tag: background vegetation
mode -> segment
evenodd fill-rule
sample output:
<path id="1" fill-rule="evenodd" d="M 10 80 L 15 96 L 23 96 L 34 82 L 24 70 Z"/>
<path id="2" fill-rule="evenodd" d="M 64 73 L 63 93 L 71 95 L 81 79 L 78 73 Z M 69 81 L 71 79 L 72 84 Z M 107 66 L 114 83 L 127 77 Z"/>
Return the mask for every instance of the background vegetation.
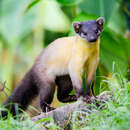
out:
<path id="1" fill-rule="evenodd" d="M 33 64 L 34 60 L 39 54 L 41 50 L 51 42 L 57 38 L 65 36 L 74 35 L 74 32 L 72 26 L 72 21 L 83 21 L 91 19 L 95 19 L 101 16 L 105 18 L 105 25 L 104 30 L 101 37 L 100 56 L 100 63 L 97 72 L 95 90 L 96 94 L 104 90 L 109 89 L 107 82 L 102 82 L 106 77 L 111 78 L 113 73 L 118 73 L 121 77 L 129 82 L 130 78 L 130 74 L 129 70 L 130 66 L 130 31 L 129 33 L 130 25 L 130 0 L 67 0 L 21 0 L 0 0 L 0 82 L 1 80 L 0 89 L 3 83 L 5 83 L 6 87 L 3 92 L 0 92 L 0 101 L 3 102 L 15 87 L 21 79 L 25 73 L 31 66 Z M 119 83 L 123 81 L 116 78 L 115 76 L 113 80 Z M 56 101 L 54 101 L 54 105 L 58 105 Z"/>

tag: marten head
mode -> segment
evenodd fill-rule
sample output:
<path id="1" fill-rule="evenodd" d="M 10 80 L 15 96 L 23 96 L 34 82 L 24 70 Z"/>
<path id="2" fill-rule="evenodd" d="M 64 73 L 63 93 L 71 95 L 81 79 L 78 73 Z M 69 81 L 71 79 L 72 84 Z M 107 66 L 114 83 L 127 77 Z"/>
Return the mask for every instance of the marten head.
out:
<path id="1" fill-rule="evenodd" d="M 80 35 L 80 37 L 84 39 L 86 41 L 91 43 L 96 41 L 100 35 L 103 29 L 104 23 L 104 19 L 101 17 L 100 17 L 96 20 L 91 20 L 85 21 L 78 23 L 79 22 L 74 22 L 73 25 L 75 32 Z"/>

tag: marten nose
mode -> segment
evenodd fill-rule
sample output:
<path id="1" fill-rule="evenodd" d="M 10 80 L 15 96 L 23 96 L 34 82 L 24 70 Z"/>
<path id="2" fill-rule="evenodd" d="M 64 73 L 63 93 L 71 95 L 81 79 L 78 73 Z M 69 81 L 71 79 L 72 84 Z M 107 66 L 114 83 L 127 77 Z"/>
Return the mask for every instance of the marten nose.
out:
<path id="1" fill-rule="evenodd" d="M 95 37 L 91 36 L 88 41 L 91 42 L 95 42 L 97 39 Z"/>

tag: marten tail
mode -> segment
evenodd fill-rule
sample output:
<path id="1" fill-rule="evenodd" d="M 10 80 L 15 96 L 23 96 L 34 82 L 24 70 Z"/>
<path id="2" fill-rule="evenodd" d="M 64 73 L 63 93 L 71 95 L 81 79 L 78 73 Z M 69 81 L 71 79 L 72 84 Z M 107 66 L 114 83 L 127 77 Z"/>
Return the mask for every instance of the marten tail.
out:
<path id="1" fill-rule="evenodd" d="M 8 110 L 9 110 L 12 115 L 15 116 L 18 111 L 18 113 L 23 112 L 20 110 L 26 110 L 27 108 L 27 107 L 32 100 L 33 99 L 38 95 L 38 91 L 39 91 L 37 86 L 36 85 L 34 77 L 35 75 L 32 69 L 24 76 L 24 78 L 23 79 L 13 92 L 11 96 L 9 96 L 7 100 L 4 103 L 4 107 Z M 1 113 L 0 114 L 2 118 L 6 118 L 8 114 L 8 112 L 6 111 L 1 111 Z M 16 107 L 16 103 L 17 105 L 19 107 Z M 17 110 L 15 109 L 18 108 Z"/>

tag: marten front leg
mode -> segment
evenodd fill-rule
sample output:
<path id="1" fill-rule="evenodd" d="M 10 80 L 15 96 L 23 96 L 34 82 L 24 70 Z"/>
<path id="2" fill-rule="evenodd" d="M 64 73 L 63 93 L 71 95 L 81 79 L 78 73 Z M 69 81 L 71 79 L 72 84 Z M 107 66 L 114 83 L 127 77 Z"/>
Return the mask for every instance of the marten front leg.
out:
<path id="1" fill-rule="evenodd" d="M 69 75 L 63 75 L 65 76 L 60 76 L 56 77 L 56 83 L 58 87 L 58 91 L 57 96 L 58 100 L 64 103 L 75 101 L 77 100 L 77 97 L 74 95 L 69 95 L 73 88 L 72 83 L 72 82 Z"/>
<path id="2" fill-rule="evenodd" d="M 82 81 L 81 74 L 83 69 L 82 60 L 78 60 L 74 59 L 70 65 L 69 71 L 70 75 L 73 85 L 74 89 L 75 89 L 77 98 L 80 98 L 78 97 L 82 96 L 84 101 L 91 102 L 91 84 L 93 80 L 95 73 L 97 65 L 98 64 L 95 63 L 95 58 L 93 63 L 92 61 L 92 64 L 89 64 L 85 70 L 87 70 L 86 77 L 86 91 L 83 90 L 82 85 Z"/>
<path id="3" fill-rule="evenodd" d="M 94 82 L 93 80 L 86 80 L 87 84 L 86 82 L 86 93 L 85 91 L 84 101 L 88 101 L 86 102 L 91 103 L 91 96 L 93 95 L 94 97 L 94 92 L 93 88 Z"/>
<path id="4" fill-rule="evenodd" d="M 77 59 L 73 60 L 69 67 L 69 72 L 72 82 L 74 88 L 76 93 L 76 97 L 79 98 L 81 95 L 83 97 L 84 96 L 84 92 L 82 86 L 81 71 L 82 73 L 82 64 L 79 64 L 83 62 L 82 61 L 76 60 Z"/>
<path id="5" fill-rule="evenodd" d="M 91 85 L 92 83 L 91 88 L 91 92 L 94 97 L 97 97 L 95 96 L 94 87 L 95 81 L 94 78 L 92 82 Z"/>
<path id="6" fill-rule="evenodd" d="M 93 60 L 92 58 L 88 65 L 86 71 L 87 69 L 86 76 L 86 95 L 88 99 L 88 101 L 93 94 L 94 97 L 94 88 L 93 90 L 94 84 L 94 78 L 96 74 L 96 70 L 98 62 L 94 59 L 98 59 L 97 58 L 93 58 Z"/>

